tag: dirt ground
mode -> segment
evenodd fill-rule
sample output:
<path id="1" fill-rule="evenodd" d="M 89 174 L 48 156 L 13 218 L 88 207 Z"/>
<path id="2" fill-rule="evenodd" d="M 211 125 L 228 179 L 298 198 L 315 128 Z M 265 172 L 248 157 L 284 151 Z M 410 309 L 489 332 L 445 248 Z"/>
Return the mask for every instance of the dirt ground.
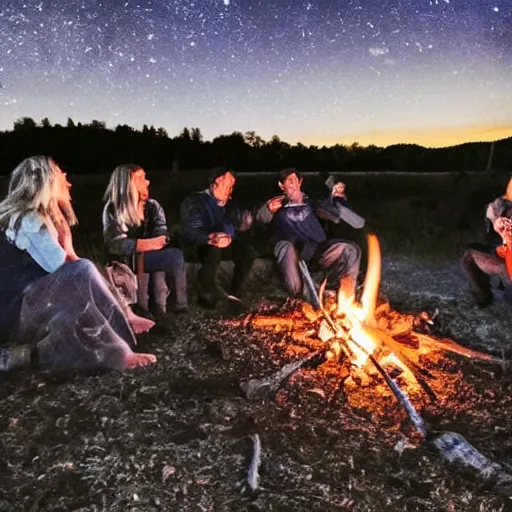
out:
<path id="1" fill-rule="evenodd" d="M 140 349 L 156 353 L 158 365 L 124 374 L 113 372 L 66 376 L 22 373 L 1 376 L 0 461 L 0 511 L 153 511 L 164 510 L 241 511 L 335 511 L 495 511 L 512 509 L 511 492 L 486 482 L 471 472 L 444 462 L 429 439 L 420 444 L 415 442 L 406 416 L 378 376 L 364 382 L 348 381 L 341 364 L 325 363 L 300 369 L 284 384 L 274 397 L 247 400 L 239 385 L 249 378 L 266 376 L 291 360 L 289 347 L 293 342 L 288 332 L 256 329 L 225 305 L 212 313 L 193 307 L 190 314 L 174 319 L 174 335 L 165 337 L 149 334 L 140 338 Z M 512 381 L 509 364 L 490 364 L 447 355 L 436 362 L 427 362 L 438 401 L 433 404 L 418 394 L 411 397 L 433 435 L 445 431 L 457 431 L 488 458 L 505 466 L 512 461 L 512 399 L 509 392 Z M 511 305 L 504 300 L 483 311 L 473 305 L 457 262 L 424 265 L 402 258 L 383 259 L 382 293 L 397 311 L 416 314 L 424 310 L 435 317 L 434 334 L 451 338 L 462 345 L 502 356 L 507 362 L 512 354 Z M 268 265 L 259 262 L 251 280 L 249 312 L 270 315 L 288 314 L 301 304 L 285 302 Z M 253 452 L 252 434 L 258 434 L 261 441 L 260 489 L 250 492 L 245 480 Z M 307 352 L 308 347 L 296 347 L 298 351 Z"/>

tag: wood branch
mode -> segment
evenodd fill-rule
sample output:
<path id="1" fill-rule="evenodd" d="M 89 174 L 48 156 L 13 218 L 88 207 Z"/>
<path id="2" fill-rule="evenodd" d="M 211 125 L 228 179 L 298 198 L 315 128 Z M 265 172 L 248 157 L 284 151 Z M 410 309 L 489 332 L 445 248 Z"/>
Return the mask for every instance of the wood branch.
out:
<path id="1" fill-rule="evenodd" d="M 353 338 L 350 340 L 362 351 L 367 355 L 369 359 L 382 376 L 394 395 L 405 410 L 412 423 L 418 432 L 424 437 L 426 436 L 426 431 L 423 420 L 410 401 L 407 395 L 391 377 L 387 373 L 385 370 L 371 353 L 367 351 L 364 347 Z"/>
<path id="2" fill-rule="evenodd" d="M 438 339 L 419 333 L 413 331 L 412 334 L 419 340 L 422 345 L 426 345 L 430 348 L 448 352 L 450 352 L 470 358 L 501 364 L 504 362 L 501 358 L 465 347 L 462 346 L 449 339 Z"/>
<path id="3" fill-rule="evenodd" d="M 370 353 L 369 357 L 371 361 L 383 377 L 400 404 L 403 406 L 411 422 L 418 432 L 424 437 L 426 436 L 426 430 L 423 419 L 413 406 L 408 396 L 399 386 L 387 373 L 384 369 Z"/>
<path id="4" fill-rule="evenodd" d="M 360 327 L 364 331 L 374 340 L 378 340 L 383 344 L 389 348 L 404 367 L 408 368 L 411 373 L 417 382 L 427 395 L 431 401 L 437 401 L 437 397 L 435 393 L 426 381 L 422 378 L 421 374 L 430 378 L 434 377 L 426 370 L 420 367 L 417 362 L 411 359 L 407 354 L 410 353 L 415 355 L 414 351 L 401 345 L 388 334 L 376 328 L 364 324 Z"/>
<path id="5" fill-rule="evenodd" d="M 257 490 L 259 486 L 259 467 L 261 463 L 261 444 L 260 439 L 258 434 L 255 434 L 250 437 L 253 441 L 253 457 L 252 457 L 247 477 L 247 482 L 250 488 L 253 492 Z"/>

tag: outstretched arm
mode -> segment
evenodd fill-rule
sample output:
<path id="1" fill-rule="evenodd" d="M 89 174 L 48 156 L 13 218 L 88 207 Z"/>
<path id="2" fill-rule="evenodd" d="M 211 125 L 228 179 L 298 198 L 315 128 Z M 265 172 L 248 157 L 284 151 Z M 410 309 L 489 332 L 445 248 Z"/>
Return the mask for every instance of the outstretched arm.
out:
<path id="1" fill-rule="evenodd" d="M 345 222 L 355 229 L 360 229 L 364 227 L 365 223 L 365 219 L 352 210 L 345 199 L 341 197 L 333 197 L 332 200 L 321 200 L 316 203 L 316 208 L 315 210 L 318 217 L 331 221 L 337 224 L 342 221 Z"/>
<path id="2" fill-rule="evenodd" d="M 277 196 L 270 199 L 266 202 L 257 210 L 256 215 L 256 221 L 267 224 L 271 222 L 275 214 L 283 205 L 284 196 Z"/>

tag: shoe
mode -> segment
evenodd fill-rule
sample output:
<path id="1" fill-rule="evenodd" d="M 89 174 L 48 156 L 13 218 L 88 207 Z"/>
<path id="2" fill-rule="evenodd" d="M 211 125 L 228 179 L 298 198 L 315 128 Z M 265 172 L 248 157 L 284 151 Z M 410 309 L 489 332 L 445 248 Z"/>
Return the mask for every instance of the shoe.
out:
<path id="1" fill-rule="evenodd" d="M 21 345 L 12 347 L 0 349 L 0 371 L 11 371 L 19 368 L 30 367 L 32 364 L 34 356 L 32 348 L 26 345 Z"/>

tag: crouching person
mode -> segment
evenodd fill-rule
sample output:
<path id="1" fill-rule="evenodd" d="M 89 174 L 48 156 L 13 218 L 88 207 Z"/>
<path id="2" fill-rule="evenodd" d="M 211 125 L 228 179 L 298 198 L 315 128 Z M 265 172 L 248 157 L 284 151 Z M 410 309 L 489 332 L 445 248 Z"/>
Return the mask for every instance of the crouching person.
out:
<path id="1" fill-rule="evenodd" d="M 494 296 L 490 280 L 491 276 L 498 276 L 502 287 L 511 285 L 512 273 L 512 179 L 510 179 L 504 195 L 497 198 L 487 206 L 486 213 L 487 243 L 473 243 L 468 245 L 462 257 L 461 264 L 469 279 L 471 291 L 477 304 L 481 308 L 489 306 L 494 302 Z"/>
<path id="2" fill-rule="evenodd" d="M 112 294 L 106 281 L 92 262 L 78 257 L 74 249 L 70 227 L 77 222 L 71 204 L 70 185 L 58 165 L 49 157 L 39 156 L 25 159 L 11 174 L 7 196 L 0 204 L 0 336 L 8 344 L 0 349 L 0 370 L 5 371 L 32 365 L 40 368 L 54 370 L 109 368 L 121 370 L 154 363 L 157 359 L 152 354 L 134 354 L 135 338 L 124 310 Z"/>
<path id="3" fill-rule="evenodd" d="M 113 171 L 104 198 L 106 202 L 102 215 L 104 239 L 111 258 L 124 262 L 137 274 L 139 290 L 138 299 L 139 305 L 143 311 L 147 312 L 151 310 L 158 324 L 165 324 L 167 311 L 167 299 L 170 289 L 173 310 L 178 313 L 187 311 L 188 307 L 186 275 L 186 269 L 182 251 L 177 248 L 167 247 L 167 225 L 164 210 L 156 200 L 149 198 L 149 182 L 146 178 L 145 172 L 140 166 L 124 164 L 119 166 Z"/>
<path id="4" fill-rule="evenodd" d="M 293 298 L 303 292 L 303 282 L 299 266 L 299 260 L 320 265 L 327 279 L 327 288 L 336 290 L 340 287 L 344 300 L 348 303 L 354 301 L 361 254 L 360 248 L 355 243 L 338 239 L 327 239 L 325 232 L 317 216 L 318 210 L 317 205 L 302 192 L 301 188 L 303 180 L 296 169 L 291 168 L 281 171 L 279 179 L 279 186 L 283 192 L 282 196 L 275 197 L 266 202 L 257 212 L 257 221 L 270 224 L 271 236 L 275 242 L 274 255 L 288 291 Z M 336 210 L 333 210 L 332 215 L 336 215 Z"/>
<path id="5" fill-rule="evenodd" d="M 251 245 L 241 239 L 241 233 L 248 230 L 252 226 L 253 217 L 250 211 L 242 211 L 236 203 L 230 199 L 236 180 L 234 173 L 226 168 L 216 168 L 211 171 L 209 179 L 209 187 L 205 190 L 192 194 L 185 199 L 181 206 L 181 234 L 184 242 L 197 248 L 197 253 L 201 266 L 198 274 L 199 286 L 199 304 L 206 308 L 215 308 L 219 295 L 215 281 L 218 268 L 224 253 L 230 248 L 234 264 L 234 271 L 229 292 L 228 298 L 241 299 L 244 294 L 246 281 L 252 267 L 256 255 L 255 250 Z"/>

